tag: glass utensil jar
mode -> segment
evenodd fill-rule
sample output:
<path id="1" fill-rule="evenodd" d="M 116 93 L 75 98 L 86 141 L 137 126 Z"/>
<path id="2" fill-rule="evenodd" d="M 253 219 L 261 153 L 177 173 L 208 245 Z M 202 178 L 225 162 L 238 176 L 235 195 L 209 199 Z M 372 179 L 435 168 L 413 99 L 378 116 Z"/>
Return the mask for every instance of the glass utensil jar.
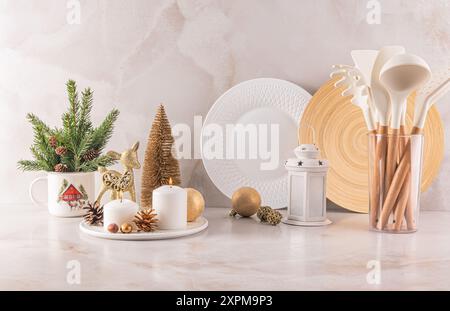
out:
<path id="1" fill-rule="evenodd" d="M 411 233 L 417 231 L 420 202 L 420 193 L 422 166 L 424 137 L 420 134 L 416 135 L 391 135 L 369 134 L 369 210 L 370 228 L 375 231 L 393 233 Z"/>

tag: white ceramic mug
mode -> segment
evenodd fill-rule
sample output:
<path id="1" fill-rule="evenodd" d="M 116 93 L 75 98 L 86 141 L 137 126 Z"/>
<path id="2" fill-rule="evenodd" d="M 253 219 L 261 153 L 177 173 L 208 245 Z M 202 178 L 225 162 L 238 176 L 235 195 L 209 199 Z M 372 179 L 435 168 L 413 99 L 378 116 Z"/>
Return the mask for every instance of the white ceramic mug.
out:
<path id="1" fill-rule="evenodd" d="M 49 214 L 60 217 L 77 217 L 85 215 L 86 212 L 83 208 L 87 202 L 95 202 L 95 172 L 79 173 L 62 173 L 50 172 L 45 176 L 36 178 L 30 185 L 29 190 L 29 194 L 32 201 L 36 204 L 42 206 L 48 206 Z M 36 199 L 33 193 L 33 188 L 36 183 L 47 179 L 48 185 L 48 202 L 43 202 Z"/>

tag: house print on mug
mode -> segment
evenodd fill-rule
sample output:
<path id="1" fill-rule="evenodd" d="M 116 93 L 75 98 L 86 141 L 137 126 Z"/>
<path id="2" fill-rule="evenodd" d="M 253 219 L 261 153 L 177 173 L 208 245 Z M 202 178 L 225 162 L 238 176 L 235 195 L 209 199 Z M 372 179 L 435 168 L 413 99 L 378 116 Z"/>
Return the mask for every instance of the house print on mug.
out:
<path id="1" fill-rule="evenodd" d="M 88 196 L 83 186 L 84 185 L 80 185 L 78 190 L 73 184 L 69 184 L 69 182 L 68 181 L 64 179 L 60 191 L 58 198 L 58 202 L 65 201 L 69 207 L 73 209 L 76 208 L 82 208 L 83 205 L 85 200 L 87 200 Z"/>

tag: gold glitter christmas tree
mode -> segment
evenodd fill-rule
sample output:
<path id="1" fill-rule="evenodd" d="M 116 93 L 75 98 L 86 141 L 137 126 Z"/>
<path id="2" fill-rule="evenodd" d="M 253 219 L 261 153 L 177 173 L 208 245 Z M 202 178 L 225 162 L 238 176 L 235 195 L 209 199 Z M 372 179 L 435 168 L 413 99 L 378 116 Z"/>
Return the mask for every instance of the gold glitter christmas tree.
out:
<path id="1" fill-rule="evenodd" d="M 151 207 L 152 197 L 153 190 L 163 185 L 169 184 L 169 180 L 171 177 L 173 185 L 179 185 L 181 181 L 180 176 L 180 172 L 178 160 L 172 155 L 174 140 L 172 134 L 171 127 L 169 122 L 163 105 L 161 104 L 156 115 L 149 135 L 147 147 L 144 160 L 142 177 L 141 200 L 141 207 L 147 209 Z"/>

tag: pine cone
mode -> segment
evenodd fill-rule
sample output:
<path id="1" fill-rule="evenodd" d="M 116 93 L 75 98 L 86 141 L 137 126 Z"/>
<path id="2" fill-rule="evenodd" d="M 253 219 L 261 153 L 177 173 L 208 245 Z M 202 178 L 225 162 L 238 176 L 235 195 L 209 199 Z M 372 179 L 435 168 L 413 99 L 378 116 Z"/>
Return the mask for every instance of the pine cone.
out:
<path id="1" fill-rule="evenodd" d="M 62 156 L 66 154 L 67 150 L 67 148 L 63 146 L 60 146 L 56 148 L 55 151 L 57 155 Z"/>
<path id="2" fill-rule="evenodd" d="M 84 217 L 85 222 L 91 225 L 102 225 L 103 223 L 103 206 L 101 206 L 96 202 L 92 205 L 89 201 L 86 206 L 82 208 L 87 211 L 87 213 Z"/>
<path id="3" fill-rule="evenodd" d="M 54 171 L 57 172 L 67 172 L 68 170 L 68 169 L 67 165 L 59 163 L 54 166 Z"/>
<path id="4" fill-rule="evenodd" d="M 83 156 L 83 160 L 87 162 L 87 161 L 91 161 L 95 159 L 99 156 L 99 154 L 98 150 L 94 149 L 89 149 Z"/>
<path id="5" fill-rule="evenodd" d="M 277 225 L 281 222 L 282 216 L 280 212 L 275 210 L 271 210 L 266 216 L 266 222 L 272 225 Z"/>
<path id="6" fill-rule="evenodd" d="M 269 206 L 262 206 L 258 209 L 257 213 L 257 217 L 263 222 L 266 222 L 266 217 L 268 213 L 272 210 Z"/>
<path id="7" fill-rule="evenodd" d="M 50 136 L 49 139 L 49 143 L 52 148 L 56 148 L 57 146 L 57 142 L 58 144 L 56 136 Z"/>
<path id="8" fill-rule="evenodd" d="M 257 217 L 259 218 L 261 222 L 265 222 L 270 224 L 272 225 L 276 225 L 280 223 L 282 218 L 282 216 L 280 212 L 275 210 L 268 206 L 261 206 L 257 213 Z"/>
<path id="9" fill-rule="evenodd" d="M 157 214 L 156 214 L 154 209 L 150 209 L 146 210 L 142 210 L 137 213 L 135 217 L 134 222 L 139 232 L 143 231 L 144 232 L 151 232 L 156 230 L 157 226 L 158 219 L 156 218 Z"/>

